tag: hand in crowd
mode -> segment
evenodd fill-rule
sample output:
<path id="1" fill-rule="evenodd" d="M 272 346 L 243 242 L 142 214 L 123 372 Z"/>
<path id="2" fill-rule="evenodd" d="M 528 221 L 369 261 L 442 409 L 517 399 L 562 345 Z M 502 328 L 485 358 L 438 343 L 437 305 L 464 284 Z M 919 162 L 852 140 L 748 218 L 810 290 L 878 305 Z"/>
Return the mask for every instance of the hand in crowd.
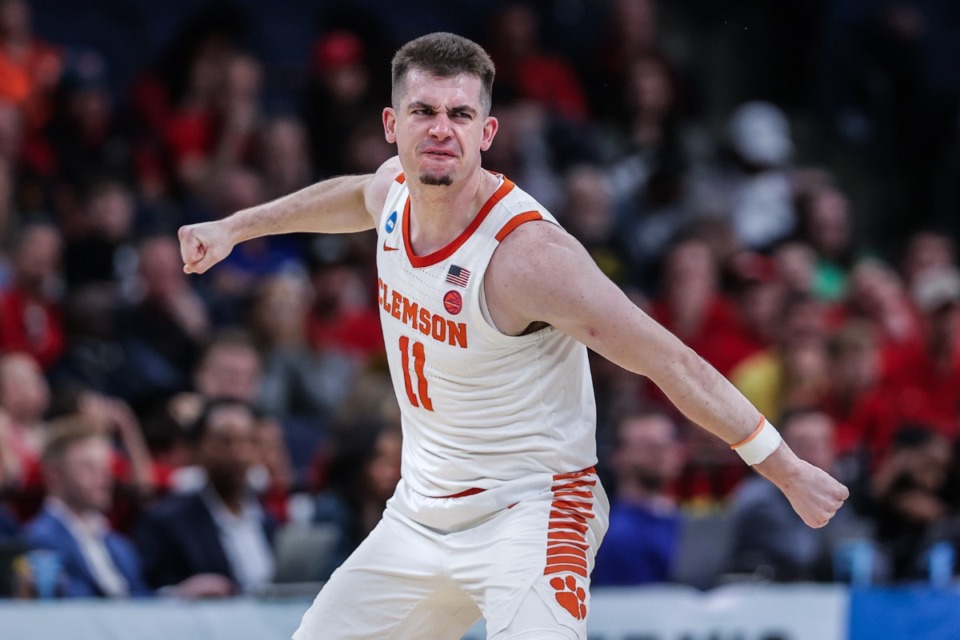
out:
<path id="1" fill-rule="evenodd" d="M 191 289 L 186 289 L 168 297 L 166 301 L 167 308 L 183 329 L 190 335 L 196 339 L 201 339 L 206 336 L 210 328 L 210 322 L 206 307 L 201 298 Z"/>
<path id="2" fill-rule="evenodd" d="M 205 573 L 191 576 L 169 590 L 170 595 L 186 599 L 217 598 L 228 597 L 234 594 L 234 585 L 224 576 L 211 573 Z"/>
<path id="3" fill-rule="evenodd" d="M 118 436 L 129 458 L 134 481 L 140 489 L 146 493 L 151 493 L 157 481 L 154 475 L 151 456 L 143 436 L 139 420 L 129 405 L 122 400 L 90 391 L 80 393 L 78 400 L 78 413 L 90 423 L 106 434 Z"/>
<path id="4" fill-rule="evenodd" d="M 936 445 L 920 449 L 907 448 L 896 450 L 882 463 L 873 477 L 871 485 L 875 499 L 893 509 L 901 518 L 920 523 L 933 523 L 947 516 L 947 507 L 939 493 L 946 478 L 946 464 L 939 460 Z"/>
<path id="5" fill-rule="evenodd" d="M 120 433 L 139 428 L 137 418 L 128 405 L 121 400 L 90 391 L 85 391 L 78 396 L 78 413 L 92 424 L 106 434 Z"/>

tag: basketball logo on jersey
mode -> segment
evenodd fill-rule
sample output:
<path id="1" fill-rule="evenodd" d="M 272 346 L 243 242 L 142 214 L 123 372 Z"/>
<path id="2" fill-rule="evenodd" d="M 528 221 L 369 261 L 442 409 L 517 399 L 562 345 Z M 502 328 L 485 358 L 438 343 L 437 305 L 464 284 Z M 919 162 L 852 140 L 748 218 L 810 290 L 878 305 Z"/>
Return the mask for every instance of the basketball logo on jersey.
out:
<path id="1" fill-rule="evenodd" d="M 463 303 L 461 294 L 457 291 L 451 290 L 444 295 L 443 302 L 445 310 L 452 315 L 456 315 L 461 312 Z"/>
<path id="2" fill-rule="evenodd" d="M 388 217 L 385 224 L 385 233 L 392 233 L 395 228 L 398 216 L 398 213 L 395 209 Z"/>

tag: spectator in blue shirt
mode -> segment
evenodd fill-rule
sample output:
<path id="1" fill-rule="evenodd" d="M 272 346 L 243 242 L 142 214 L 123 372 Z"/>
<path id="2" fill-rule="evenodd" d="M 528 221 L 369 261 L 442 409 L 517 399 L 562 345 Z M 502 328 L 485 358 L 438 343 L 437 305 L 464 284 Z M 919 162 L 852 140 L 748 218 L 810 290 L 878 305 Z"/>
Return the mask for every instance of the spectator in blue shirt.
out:
<path id="1" fill-rule="evenodd" d="M 681 469 L 682 457 L 676 426 L 668 415 L 657 412 L 629 414 L 617 424 L 615 447 L 610 458 L 615 481 L 616 491 L 611 507 L 609 528 L 597 556 L 591 582 L 597 586 L 615 585 L 624 586 L 668 581 L 674 566 L 680 531 L 680 514 L 674 501 L 666 491 Z"/>

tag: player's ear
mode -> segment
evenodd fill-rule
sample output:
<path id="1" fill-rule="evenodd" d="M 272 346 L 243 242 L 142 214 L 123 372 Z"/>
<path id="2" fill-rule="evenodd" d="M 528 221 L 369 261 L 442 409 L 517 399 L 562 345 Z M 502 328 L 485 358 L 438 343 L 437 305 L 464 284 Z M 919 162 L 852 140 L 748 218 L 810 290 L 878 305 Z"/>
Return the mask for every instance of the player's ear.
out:
<path id="1" fill-rule="evenodd" d="M 396 112 L 390 107 L 386 107 L 383 111 L 382 118 L 386 141 L 391 144 L 396 143 Z"/>
<path id="2" fill-rule="evenodd" d="M 490 147 L 498 129 L 498 120 L 494 117 L 490 116 L 485 119 L 483 129 L 481 144 L 481 151 L 487 151 Z"/>

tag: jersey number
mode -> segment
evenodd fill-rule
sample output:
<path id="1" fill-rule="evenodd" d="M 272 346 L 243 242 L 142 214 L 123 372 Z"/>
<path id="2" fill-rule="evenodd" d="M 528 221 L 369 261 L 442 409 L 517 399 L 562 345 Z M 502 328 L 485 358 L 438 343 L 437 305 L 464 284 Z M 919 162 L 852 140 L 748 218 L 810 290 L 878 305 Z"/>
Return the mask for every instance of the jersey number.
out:
<path id="1" fill-rule="evenodd" d="M 399 346 L 401 353 L 401 367 L 403 372 L 406 394 L 411 404 L 415 407 L 422 406 L 425 410 L 434 411 L 432 401 L 429 396 L 427 379 L 424 374 L 424 364 L 425 360 L 424 347 L 421 342 L 414 342 L 412 348 L 415 372 L 418 380 L 417 392 L 415 394 L 409 368 L 410 342 L 408 337 L 404 336 L 399 338 Z"/>

